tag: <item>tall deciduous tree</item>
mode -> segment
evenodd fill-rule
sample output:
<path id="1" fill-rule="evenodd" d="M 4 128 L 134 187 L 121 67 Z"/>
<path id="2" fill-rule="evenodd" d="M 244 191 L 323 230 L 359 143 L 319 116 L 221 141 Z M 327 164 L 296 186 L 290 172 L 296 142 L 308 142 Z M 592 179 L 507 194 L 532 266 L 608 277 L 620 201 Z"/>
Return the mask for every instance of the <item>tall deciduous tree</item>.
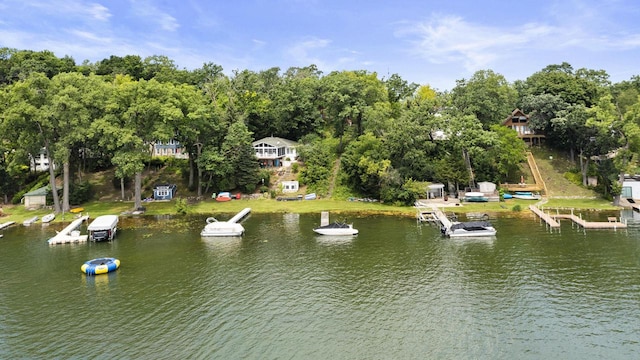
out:
<path id="1" fill-rule="evenodd" d="M 503 75 L 496 73 L 491 70 L 479 70 L 468 80 L 458 80 L 452 91 L 452 100 L 453 104 L 457 109 L 465 114 L 474 115 L 481 123 L 486 130 L 492 125 L 500 123 L 506 116 L 512 112 L 515 107 L 517 96 L 517 92 L 513 85 L 509 84 Z"/>
<path id="2" fill-rule="evenodd" d="M 354 125 L 353 135 L 356 137 L 364 133 L 366 120 L 364 116 L 368 108 L 379 102 L 387 101 L 388 92 L 383 82 L 378 79 L 376 73 L 369 73 L 362 71 L 348 71 L 343 72 L 334 72 L 322 78 L 322 94 L 321 103 L 323 115 L 328 123 L 333 124 L 335 137 L 340 138 L 340 151 L 343 146 L 342 142 L 345 130 Z"/>
<path id="3" fill-rule="evenodd" d="M 59 198 L 57 191 L 54 167 L 52 147 L 55 143 L 55 126 L 47 110 L 50 101 L 51 81 L 44 74 L 36 72 L 28 75 L 24 81 L 17 82 L 9 87 L 4 112 L 5 136 L 11 136 L 18 140 L 14 143 L 27 153 L 40 154 L 40 148 L 44 148 L 45 154 L 50 161 L 49 170 L 49 182 L 53 197 L 54 211 L 58 214 L 61 210 Z"/>

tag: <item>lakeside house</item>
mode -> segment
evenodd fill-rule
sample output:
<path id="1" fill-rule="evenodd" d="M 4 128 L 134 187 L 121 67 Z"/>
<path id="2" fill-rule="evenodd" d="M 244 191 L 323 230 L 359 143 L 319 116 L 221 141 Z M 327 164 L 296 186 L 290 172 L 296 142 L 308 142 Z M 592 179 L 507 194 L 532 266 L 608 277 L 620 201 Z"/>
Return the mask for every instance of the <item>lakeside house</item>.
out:
<path id="1" fill-rule="evenodd" d="M 516 131 L 519 137 L 529 146 L 534 145 L 540 145 L 543 140 L 545 139 L 545 135 L 541 133 L 531 129 L 529 126 L 529 116 L 519 109 L 516 109 L 504 120 L 503 125 L 508 127 Z"/>
<path id="2" fill-rule="evenodd" d="M 296 161 L 297 155 L 296 148 L 299 144 L 297 142 L 277 137 L 267 137 L 253 142 L 252 145 L 259 162 L 262 167 L 273 167 L 290 166 L 291 163 Z"/>
<path id="3" fill-rule="evenodd" d="M 31 171 L 40 172 L 48 171 L 50 163 L 49 159 L 46 155 L 45 147 L 40 149 L 39 153 L 35 155 L 29 153 L 29 157 L 30 167 Z M 53 164 L 55 170 L 55 163 L 54 165 Z"/>
<path id="4" fill-rule="evenodd" d="M 181 159 L 188 159 L 189 153 L 184 151 L 184 147 L 175 139 L 171 139 L 167 143 L 159 141 L 153 144 L 152 156 L 156 157 L 161 156 L 167 156 L 176 158 Z"/>

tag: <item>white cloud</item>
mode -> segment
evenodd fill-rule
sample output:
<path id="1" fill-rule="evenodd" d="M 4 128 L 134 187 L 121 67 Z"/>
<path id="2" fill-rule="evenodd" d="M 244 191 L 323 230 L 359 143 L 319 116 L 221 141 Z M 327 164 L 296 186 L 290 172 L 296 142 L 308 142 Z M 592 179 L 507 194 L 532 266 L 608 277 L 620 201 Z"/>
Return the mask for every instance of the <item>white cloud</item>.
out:
<path id="1" fill-rule="evenodd" d="M 105 7 L 100 4 L 95 3 L 93 4 L 89 4 L 89 5 L 86 9 L 86 10 L 93 18 L 97 20 L 106 21 L 112 16 L 108 8 Z"/>
<path id="2" fill-rule="evenodd" d="M 325 62 L 310 54 L 318 50 L 326 48 L 331 42 L 330 40 L 313 38 L 296 43 L 288 49 L 286 51 L 287 56 L 291 58 L 293 63 L 302 64 L 306 66 L 310 64 L 314 64 L 321 68 L 325 69 L 325 66 L 321 66 Z"/>
<path id="3" fill-rule="evenodd" d="M 168 13 L 164 12 L 155 6 L 149 1 L 144 1 L 130 0 L 133 12 L 140 17 L 142 21 L 156 23 L 160 26 L 161 29 L 172 32 L 178 29 L 180 25 L 176 18 Z"/>
<path id="4" fill-rule="evenodd" d="M 87 3 L 83 1 L 75 0 L 52 0 L 48 1 L 32 0 L 24 0 L 21 5 L 28 8 L 38 9 L 49 15 L 58 16 L 63 16 L 66 18 L 74 17 L 79 18 L 89 18 L 100 21 L 107 21 L 112 16 L 108 8 L 98 3 Z"/>
<path id="5" fill-rule="evenodd" d="M 488 67 L 501 60 L 511 58 L 519 54 L 531 54 L 537 51 L 564 51 L 571 48 L 580 48 L 592 51 L 606 51 L 612 49 L 628 49 L 640 46 L 640 34 L 621 34 L 595 33 L 588 28 L 589 23 L 555 25 L 540 23 L 523 23 L 494 26 L 471 23 L 458 16 L 435 16 L 428 21 L 406 25 L 395 33 L 397 37 L 409 39 L 412 45 L 411 52 L 437 64 L 452 62 L 462 63 L 469 72 Z"/>

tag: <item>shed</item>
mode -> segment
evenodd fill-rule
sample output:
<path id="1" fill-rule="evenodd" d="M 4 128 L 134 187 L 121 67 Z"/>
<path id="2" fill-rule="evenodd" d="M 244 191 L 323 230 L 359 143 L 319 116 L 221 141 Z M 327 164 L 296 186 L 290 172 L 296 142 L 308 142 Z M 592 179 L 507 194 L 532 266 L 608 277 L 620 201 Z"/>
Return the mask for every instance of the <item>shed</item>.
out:
<path id="1" fill-rule="evenodd" d="M 154 200 L 171 200 L 174 196 L 177 190 L 177 185 L 173 184 L 159 184 L 154 187 L 153 192 L 153 196 Z"/>
<path id="2" fill-rule="evenodd" d="M 282 192 L 285 193 L 290 193 L 297 192 L 299 189 L 299 182 L 297 181 L 283 181 L 281 182 L 282 186 Z"/>
<path id="3" fill-rule="evenodd" d="M 491 182 L 478 182 L 479 192 L 486 193 L 494 193 L 496 189 L 496 184 Z"/>
<path id="4" fill-rule="evenodd" d="M 46 206 L 46 197 L 49 191 L 47 186 L 45 186 L 34 190 L 24 194 L 23 197 L 25 208 L 38 208 Z"/>

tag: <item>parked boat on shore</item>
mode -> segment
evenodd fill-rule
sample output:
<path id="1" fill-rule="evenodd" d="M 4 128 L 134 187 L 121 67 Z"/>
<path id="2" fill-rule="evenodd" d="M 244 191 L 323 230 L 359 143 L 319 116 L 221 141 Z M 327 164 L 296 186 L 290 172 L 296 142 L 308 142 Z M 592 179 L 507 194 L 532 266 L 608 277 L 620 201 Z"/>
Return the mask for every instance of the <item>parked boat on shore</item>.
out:
<path id="1" fill-rule="evenodd" d="M 542 199 L 540 194 L 535 194 L 531 192 L 515 192 L 512 196 L 512 198 L 518 199 L 529 200 L 538 200 Z"/>
<path id="2" fill-rule="evenodd" d="M 23 221 L 23 225 L 28 226 L 36 222 L 39 218 L 38 216 L 34 216 L 30 218 Z"/>
<path id="3" fill-rule="evenodd" d="M 42 217 L 42 223 L 48 223 L 55 219 L 55 215 L 53 212 Z"/>
<path id="4" fill-rule="evenodd" d="M 488 202 L 488 197 L 485 196 L 484 193 L 480 192 L 466 192 L 464 196 L 464 201 L 469 202 Z"/>

